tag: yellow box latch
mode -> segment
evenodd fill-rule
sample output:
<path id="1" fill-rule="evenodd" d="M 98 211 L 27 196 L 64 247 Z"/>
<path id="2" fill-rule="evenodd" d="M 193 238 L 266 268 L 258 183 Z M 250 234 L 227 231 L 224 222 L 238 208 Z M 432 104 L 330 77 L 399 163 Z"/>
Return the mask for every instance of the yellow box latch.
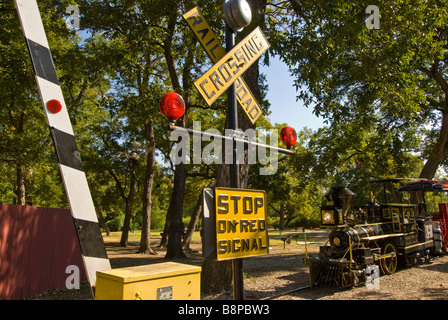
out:
<path id="1" fill-rule="evenodd" d="M 95 293 L 95 300 L 200 300 L 200 277 L 201 267 L 172 262 L 156 264 L 115 269 L 97 272 L 97 277 Z"/>

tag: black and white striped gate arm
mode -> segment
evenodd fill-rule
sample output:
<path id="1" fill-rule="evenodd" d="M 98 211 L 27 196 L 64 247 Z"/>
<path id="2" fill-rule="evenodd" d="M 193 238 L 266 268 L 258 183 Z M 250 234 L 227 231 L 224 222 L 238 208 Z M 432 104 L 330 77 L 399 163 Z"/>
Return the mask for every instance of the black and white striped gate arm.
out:
<path id="1" fill-rule="evenodd" d="M 96 271 L 110 270 L 111 268 L 99 226 L 98 221 L 79 152 L 76 143 L 72 127 L 54 65 L 36 0 L 15 0 L 24 35 L 26 40 L 35 73 L 37 83 L 53 141 L 65 189 L 74 221 L 89 283 L 93 287 L 96 283 Z"/>

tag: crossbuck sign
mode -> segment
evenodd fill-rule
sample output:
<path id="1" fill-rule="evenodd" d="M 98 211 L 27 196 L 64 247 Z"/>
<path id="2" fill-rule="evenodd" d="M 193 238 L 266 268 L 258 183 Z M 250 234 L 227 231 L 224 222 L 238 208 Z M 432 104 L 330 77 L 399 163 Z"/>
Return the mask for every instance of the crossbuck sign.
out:
<path id="1" fill-rule="evenodd" d="M 229 88 L 231 84 L 237 80 L 269 47 L 269 44 L 261 31 L 262 30 L 258 27 L 253 31 L 222 58 L 211 68 L 194 83 L 196 87 L 207 102 L 210 105 Z"/>
<path id="2" fill-rule="evenodd" d="M 200 78 L 194 84 L 209 105 L 216 101 L 235 81 L 236 87 L 236 96 L 239 103 L 253 124 L 262 113 L 262 111 L 256 100 L 241 76 L 269 47 L 269 45 L 260 28 L 256 29 L 236 46 L 227 54 L 207 22 L 196 7 L 188 12 L 183 16 L 205 50 L 209 57 L 215 65 Z"/>

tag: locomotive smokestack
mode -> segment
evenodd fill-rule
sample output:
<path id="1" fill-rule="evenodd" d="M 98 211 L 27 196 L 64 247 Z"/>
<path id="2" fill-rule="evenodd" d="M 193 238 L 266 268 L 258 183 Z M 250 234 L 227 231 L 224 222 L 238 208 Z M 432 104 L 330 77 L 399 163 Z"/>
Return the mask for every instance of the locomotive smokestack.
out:
<path id="1" fill-rule="evenodd" d="M 349 189 L 345 187 L 333 187 L 325 196 L 326 199 L 328 203 L 328 205 L 333 205 L 333 206 L 341 208 L 342 212 L 344 216 L 348 210 L 353 202 L 354 198 L 355 198 L 356 194 Z"/>

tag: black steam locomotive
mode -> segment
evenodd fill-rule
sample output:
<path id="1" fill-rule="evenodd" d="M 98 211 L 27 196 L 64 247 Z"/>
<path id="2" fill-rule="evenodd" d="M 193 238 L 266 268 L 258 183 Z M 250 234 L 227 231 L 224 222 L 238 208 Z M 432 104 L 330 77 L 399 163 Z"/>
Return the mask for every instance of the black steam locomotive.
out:
<path id="1" fill-rule="evenodd" d="M 332 228 L 326 245 L 320 247 L 320 251 L 317 257 L 306 257 L 304 262 L 308 264 L 310 271 L 310 286 L 330 286 L 349 287 L 357 285 L 371 279 L 372 272 L 387 274 L 391 274 L 395 272 L 399 263 L 410 265 L 429 260 L 433 256 L 441 253 L 445 249 L 441 239 L 440 223 L 433 221 L 432 216 L 427 212 L 425 203 L 415 204 L 377 204 L 372 194 L 370 203 L 353 211 L 348 212 L 356 195 L 352 191 L 344 187 L 334 187 L 325 195 L 328 204 L 321 208 L 321 227 Z M 428 187 L 428 181 L 418 180 L 407 184 L 398 190 L 414 192 L 414 199 L 419 189 L 423 193 L 427 191 L 439 191 Z M 431 181 L 431 186 L 435 188 L 440 185 Z"/>

